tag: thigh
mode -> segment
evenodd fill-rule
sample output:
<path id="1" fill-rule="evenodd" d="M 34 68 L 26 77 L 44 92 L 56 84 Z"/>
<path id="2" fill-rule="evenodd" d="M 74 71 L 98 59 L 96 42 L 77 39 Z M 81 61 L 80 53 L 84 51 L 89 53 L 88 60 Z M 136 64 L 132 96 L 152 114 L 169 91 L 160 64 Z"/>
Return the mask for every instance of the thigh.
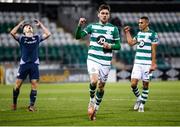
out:
<path id="1" fill-rule="evenodd" d="M 105 66 L 101 65 L 100 67 L 99 74 L 99 78 L 102 83 L 105 83 L 107 81 L 108 75 L 110 71 L 111 66 L 110 68 L 110 66 Z"/>
<path id="2" fill-rule="evenodd" d="M 24 64 L 22 65 L 20 65 L 17 75 L 17 79 L 25 80 L 29 72 L 28 65 Z"/>
<path id="3" fill-rule="evenodd" d="M 39 65 L 34 63 L 33 62 L 30 66 L 30 70 L 29 77 L 30 80 L 39 80 Z"/>
<path id="4" fill-rule="evenodd" d="M 99 69 L 100 65 L 97 63 L 93 61 L 89 60 L 87 60 L 87 67 L 89 75 L 95 74 L 99 74 Z"/>
<path id="5" fill-rule="evenodd" d="M 142 75 L 142 70 L 140 66 L 141 65 L 135 64 L 134 63 L 133 69 L 131 75 L 131 79 L 139 79 L 137 80 L 141 79 Z"/>
<path id="6" fill-rule="evenodd" d="M 142 79 L 143 81 L 148 82 L 151 80 L 152 74 L 153 73 L 149 73 L 150 67 L 150 65 L 145 65 L 141 68 L 143 68 L 143 72 Z"/>

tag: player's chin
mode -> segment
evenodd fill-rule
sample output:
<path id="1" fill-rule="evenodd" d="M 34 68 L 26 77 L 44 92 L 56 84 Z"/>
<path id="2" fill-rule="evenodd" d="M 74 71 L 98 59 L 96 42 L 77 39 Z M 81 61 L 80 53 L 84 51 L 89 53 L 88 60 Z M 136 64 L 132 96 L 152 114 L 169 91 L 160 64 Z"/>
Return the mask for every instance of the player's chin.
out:
<path id="1" fill-rule="evenodd" d="M 107 23 L 109 21 L 106 19 L 102 19 L 102 23 Z"/>

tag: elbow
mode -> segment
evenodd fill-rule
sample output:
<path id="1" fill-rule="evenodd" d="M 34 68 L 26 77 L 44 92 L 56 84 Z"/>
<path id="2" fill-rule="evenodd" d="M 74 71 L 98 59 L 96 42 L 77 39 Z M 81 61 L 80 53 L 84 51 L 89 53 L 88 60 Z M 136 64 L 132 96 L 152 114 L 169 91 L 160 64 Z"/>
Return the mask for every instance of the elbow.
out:
<path id="1" fill-rule="evenodd" d="M 46 34 L 46 38 L 49 38 L 51 36 L 51 32 L 47 32 Z"/>
<path id="2" fill-rule="evenodd" d="M 50 31 L 47 35 L 49 37 L 52 35 Z"/>
<path id="3" fill-rule="evenodd" d="M 129 46 L 133 46 L 133 44 L 134 46 L 133 41 L 128 41 Z"/>
<path id="4" fill-rule="evenodd" d="M 13 37 L 15 34 L 12 30 L 10 33 Z"/>

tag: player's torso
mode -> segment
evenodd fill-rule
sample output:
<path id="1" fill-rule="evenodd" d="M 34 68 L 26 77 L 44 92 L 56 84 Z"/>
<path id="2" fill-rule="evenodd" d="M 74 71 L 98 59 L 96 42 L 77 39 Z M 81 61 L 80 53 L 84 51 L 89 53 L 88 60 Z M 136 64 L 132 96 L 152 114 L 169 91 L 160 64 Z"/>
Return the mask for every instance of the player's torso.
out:
<path id="1" fill-rule="evenodd" d="M 38 36 L 36 35 L 32 37 L 29 37 L 23 36 L 20 41 L 21 56 L 24 62 L 33 62 L 37 60 L 38 56 L 39 40 Z"/>
<path id="2" fill-rule="evenodd" d="M 92 59 L 97 62 L 102 64 L 109 65 L 110 65 L 110 64 L 112 57 L 112 50 L 108 50 L 103 48 L 102 44 L 103 42 L 107 42 L 111 44 L 115 43 L 114 42 L 114 40 L 113 36 L 115 27 L 108 23 L 109 24 L 104 25 L 97 23 L 93 24 L 92 23 L 91 29 L 90 42 L 88 54 L 88 59 Z"/>
<path id="3" fill-rule="evenodd" d="M 20 41 L 21 41 L 20 44 L 22 47 L 23 48 L 28 50 L 32 50 L 37 47 L 38 47 L 39 43 L 39 39 L 38 36 L 34 35 L 36 36 L 30 37 L 23 36 Z"/>
<path id="4" fill-rule="evenodd" d="M 151 58 L 152 60 L 151 56 L 152 52 L 151 48 L 152 44 L 151 37 L 152 39 L 152 34 L 154 33 L 150 32 L 138 32 L 137 37 L 137 46 L 135 59 L 135 63 L 137 64 L 141 64 L 150 65 L 152 61 Z"/>

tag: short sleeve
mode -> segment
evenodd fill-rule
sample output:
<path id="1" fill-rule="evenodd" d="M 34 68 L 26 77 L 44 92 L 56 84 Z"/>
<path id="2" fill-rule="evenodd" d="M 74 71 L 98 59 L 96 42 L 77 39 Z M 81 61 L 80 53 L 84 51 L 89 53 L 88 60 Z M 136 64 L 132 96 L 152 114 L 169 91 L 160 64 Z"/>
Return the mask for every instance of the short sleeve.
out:
<path id="1" fill-rule="evenodd" d="M 15 39 L 19 42 L 17 43 L 19 43 L 23 42 L 21 40 L 23 36 L 22 34 L 20 35 Z"/>
<path id="2" fill-rule="evenodd" d="M 153 44 L 158 44 L 159 42 L 158 34 L 155 32 L 152 34 L 152 40 L 151 40 Z"/>
<path id="3" fill-rule="evenodd" d="M 42 34 L 40 34 L 38 35 L 39 41 L 39 43 L 43 41 L 44 40 L 46 39 L 43 39 L 43 38 Z"/>

